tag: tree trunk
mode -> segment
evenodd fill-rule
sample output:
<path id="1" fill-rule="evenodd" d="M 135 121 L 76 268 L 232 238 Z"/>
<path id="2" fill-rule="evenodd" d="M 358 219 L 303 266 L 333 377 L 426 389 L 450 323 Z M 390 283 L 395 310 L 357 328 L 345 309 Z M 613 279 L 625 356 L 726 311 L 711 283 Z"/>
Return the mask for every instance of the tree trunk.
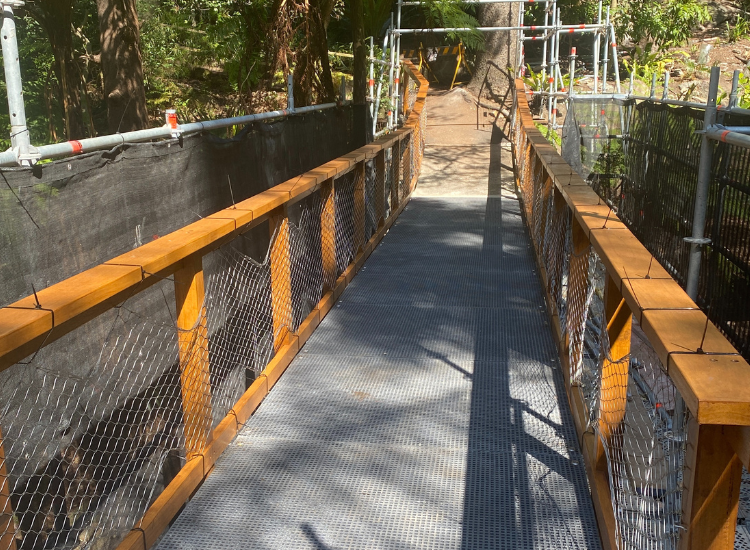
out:
<path id="1" fill-rule="evenodd" d="M 478 94 L 486 77 L 487 81 L 482 92 L 482 97 L 487 97 L 496 100 L 507 92 L 509 85 L 509 80 L 506 75 L 508 67 L 512 67 L 514 73 L 517 68 L 518 31 L 492 31 L 485 33 L 485 47 L 477 56 L 474 74 L 468 86 L 469 90 Z M 479 5 L 478 18 L 480 26 L 516 26 L 518 22 L 518 7 L 513 3 Z"/>
<path id="2" fill-rule="evenodd" d="M 44 0 L 36 5 L 37 9 L 29 9 L 31 15 L 36 18 L 47 32 L 54 58 L 54 70 L 61 89 L 66 138 L 70 140 L 84 138 L 86 135 L 80 96 L 81 76 L 79 68 L 73 57 L 72 34 L 72 0 Z"/>
<path id="3" fill-rule="evenodd" d="M 132 131 L 148 127 L 148 116 L 143 78 L 143 72 L 140 46 L 139 27 L 135 0 L 97 0 L 97 7 L 100 30 L 101 52 L 101 63 L 104 80 L 104 94 L 107 101 L 109 129 L 111 133 Z"/>
<path id="4" fill-rule="evenodd" d="M 353 36 L 354 71 L 353 78 L 353 101 L 355 105 L 366 104 L 366 89 L 367 83 L 366 60 L 366 52 L 364 30 L 364 21 L 363 0 L 350 0 L 349 4 L 351 12 L 350 17 L 352 26 Z"/>
<path id="5" fill-rule="evenodd" d="M 353 80 L 354 124 L 354 148 L 363 146 L 368 142 L 367 106 L 366 95 L 367 85 L 367 69 L 364 24 L 364 13 L 363 0 L 350 0 L 350 18 L 352 26 L 354 63 Z"/>
<path id="6" fill-rule="evenodd" d="M 333 82 L 328 56 L 328 48 L 327 35 L 324 20 L 331 15 L 322 11 L 322 0 L 310 0 L 309 5 L 306 24 L 308 25 L 307 40 L 303 41 L 295 53 L 294 86 L 295 106 L 300 107 L 310 105 L 315 101 L 314 93 L 317 89 L 317 101 L 321 103 L 334 101 L 336 93 Z M 320 61 L 321 71 L 316 75 L 316 61 Z"/>

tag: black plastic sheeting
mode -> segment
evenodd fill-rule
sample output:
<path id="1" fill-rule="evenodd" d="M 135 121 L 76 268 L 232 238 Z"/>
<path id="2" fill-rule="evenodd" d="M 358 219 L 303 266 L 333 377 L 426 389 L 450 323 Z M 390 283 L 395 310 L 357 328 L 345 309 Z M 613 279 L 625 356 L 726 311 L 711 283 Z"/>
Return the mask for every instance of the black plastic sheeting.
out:
<path id="1" fill-rule="evenodd" d="M 686 283 L 689 258 L 689 245 L 683 239 L 691 236 L 697 181 L 704 113 L 702 109 L 670 106 L 661 103 L 577 98 L 570 103 L 563 130 L 562 153 L 565 159 L 617 213 L 638 238 L 683 287 Z M 750 150 L 713 141 L 713 164 L 705 232 L 712 242 L 704 247 L 697 301 L 699 305 L 745 358 L 750 360 Z M 719 123 L 734 125 L 750 125 L 750 117 L 719 112 Z"/>
<path id="2" fill-rule="evenodd" d="M 274 122 L 249 124 L 234 139 L 224 139 L 208 134 L 151 143 L 126 144 L 108 152 L 100 152 L 38 165 L 32 169 L 4 169 L 0 174 L 0 307 L 112 258 L 137 246 L 167 234 L 201 218 L 256 194 L 353 150 L 353 117 L 351 107 L 339 107 L 322 111 L 292 116 Z"/>

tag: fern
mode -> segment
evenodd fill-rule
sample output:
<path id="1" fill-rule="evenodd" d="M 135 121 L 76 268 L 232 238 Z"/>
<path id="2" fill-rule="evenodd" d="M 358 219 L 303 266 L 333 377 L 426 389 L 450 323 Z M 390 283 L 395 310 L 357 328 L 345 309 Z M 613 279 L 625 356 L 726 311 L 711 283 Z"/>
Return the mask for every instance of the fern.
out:
<path id="1" fill-rule="evenodd" d="M 476 30 L 478 23 L 477 19 L 463 9 L 465 4 L 458 0 L 427 0 L 423 5 L 424 14 L 428 28 L 440 27 L 449 28 L 466 28 L 471 30 L 459 32 L 451 32 L 447 33 L 448 38 L 455 41 L 461 40 L 467 48 L 482 49 L 484 42 L 484 37 L 482 33 Z"/>

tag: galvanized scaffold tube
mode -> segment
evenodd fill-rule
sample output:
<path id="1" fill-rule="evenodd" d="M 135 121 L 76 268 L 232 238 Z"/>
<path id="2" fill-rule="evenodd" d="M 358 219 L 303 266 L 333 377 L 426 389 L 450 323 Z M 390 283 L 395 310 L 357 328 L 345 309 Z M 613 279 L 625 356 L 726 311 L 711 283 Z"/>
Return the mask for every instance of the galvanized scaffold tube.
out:
<path id="1" fill-rule="evenodd" d="M 389 99 L 392 105 L 389 105 L 388 118 L 388 128 L 393 129 L 393 119 L 394 107 L 392 102 L 394 86 L 394 79 L 395 51 L 394 41 L 395 43 L 394 18 L 393 13 L 391 13 L 389 31 L 390 60 L 389 77 Z"/>
<path id="2" fill-rule="evenodd" d="M 610 40 L 610 44 L 612 52 L 613 68 L 615 76 L 616 93 L 621 93 L 621 84 L 619 72 L 619 63 L 618 58 L 617 45 L 615 35 L 614 26 L 610 24 L 608 28 Z"/>
<path id="3" fill-rule="evenodd" d="M 373 127 L 373 135 L 375 136 L 377 132 L 377 122 L 380 106 L 380 100 L 382 89 L 382 73 L 378 80 L 374 102 Z M 389 47 L 391 35 L 391 30 L 390 26 L 384 37 L 380 63 L 385 66 L 386 65 L 390 67 L 392 72 L 392 65 L 384 60 Z"/>
<path id="4" fill-rule="evenodd" d="M 604 50 L 602 68 L 602 93 L 606 93 L 607 85 L 607 77 L 609 57 L 608 36 L 608 30 L 610 26 L 610 11 L 608 6 L 606 13 L 606 17 L 604 43 Z"/>
<path id="5" fill-rule="evenodd" d="M 599 60 L 600 48 L 601 34 L 598 30 L 595 35 L 593 57 L 593 66 L 594 90 L 595 95 L 599 92 L 598 88 L 599 84 L 599 77 L 598 73 L 599 69 Z M 601 25 L 602 21 L 602 0 L 599 0 L 598 7 L 597 24 Z"/>
<path id="6" fill-rule="evenodd" d="M 369 40 L 370 56 L 368 86 L 369 95 L 370 109 L 371 116 L 373 116 L 374 98 L 374 38 L 370 35 Z"/>
<path id="7" fill-rule="evenodd" d="M 31 166 L 38 160 L 39 156 L 35 150 L 31 147 L 29 131 L 27 127 L 17 37 L 15 19 L 13 8 L 23 6 L 25 2 L 19 1 L 2 2 L 3 15 L 2 30 L 2 47 L 4 70 L 11 128 L 10 136 L 11 142 L 11 151 L 15 162 L 20 166 Z"/>
<path id="8" fill-rule="evenodd" d="M 547 71 L 547 44 L 549 39 L 549 35 L 545 32 L 544 38 L 544 42 L 542 50 L 542 83 L 546 79 Z M 549 0 L 546 0 L 544 10 L 544 27 L 549 26 Z"/>
<path id="9" fill-rule="evenodd" d="M 685 239 L 690 245 L 689 262 L 686 287 L 686 292 L 693 301 L 697 301 L 698 287 L 702 254 L 702 247 L 711 241 L 704 236 L 708 201 L 708 196 L 711 179 L 713 144 L 705 131 L 701 140 L 700 157 L 697 176 L 697 184 L 691 237 Z M 704 130 L 708 131 L 716 122 L 718 88 L 720 72 L 720 67 L 712 67 L 710 77 L 708 96 L 704 116 Z"/>
<path id="10" fill-rule="evenodd" d="M 400 91 L 401 69 L 401 63 L 400 59 L 401 53 L 401 36 L 399 32 L 396 36 L 395 47 L 395 53 L 396 59 L 394 95 L 393 99 L 394 111 L 394 121 L 397 126 L 398 123 L 398 116 L 401 111 L 400 106 Z M 396 29 L 401 30 L 401 22 L 402 0 L 398 0 L 397 5 L 397 12 Z"/>
<path id="11" fill-rule="evenodd" d="M 524 40 L 525 5 L 521 3 L 519 6 L 519 11 L 517 19 L 520 29 L 518 33 L 518 40 L 516 56 L 516 75 L 524 75 L 523 66 L 525 61 Z"/>
<path id="12" fill-rule="evenodd" d="M 560 46 L 561 42 L 560 31 L 562 28 L 561 21 L 561 9 L 557 7 L 557 2 L 555 2 L 556 16 L 556 23 L 557 23 L 555 32 L 556 36 L 555 45 L 555 91 L 559 90 L 562 86 L 562 75 L 560 65 Z M 558 99 L 556 95 L 553 99 L 553 122 L 552 127 L 557 128 Z"/>

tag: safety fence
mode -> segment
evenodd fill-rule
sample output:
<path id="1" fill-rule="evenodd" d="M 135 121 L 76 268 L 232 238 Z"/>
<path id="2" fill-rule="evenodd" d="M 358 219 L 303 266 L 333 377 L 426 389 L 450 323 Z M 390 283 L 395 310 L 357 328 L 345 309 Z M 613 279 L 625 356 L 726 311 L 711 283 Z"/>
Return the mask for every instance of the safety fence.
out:
<path id="1" fill-rule="evenodd" d="M 0 370 L 10 369 L 13 386 L 0 407 L 0 549 L 77 548 L 149 549 L 209 473 L 217 459 L 270 390 L 408 202 L 419 175 L 424 144 L 426 81 L 408 61 L 406 69 L 414 98 L 404 127 L 374 142 L 203 219 L 0 309 Z M 50 348 L 80 346 L 90 348 L 91 365 L 78 366 L 75 376 L 40 360 Z"/>
<path id="2" fill-rule="evenodd" d="M 674 106 L 654 100 L 637 102 L 633 99 L 594 99 L 579 97 L 570 100 L 563 135 L 563 156 L 616 212 L 620 218 L 683 287 L 688 283 L 690 245 L 684 240 L 692 235 L 705 109 L 688 106 Z M 711 240 L 702 247 L 702 259 L 697 288 L 697 302 L 747 360 L 750 356 L 750 271 L 750 149 L 729 143 L 711 142 L 713 159 L 707 204 L 705 235 Z M 750 116 L 718 111 L 718 123 L 748 126 Z"/>
<path id="3" fill-rule="evenodd" d="M 516 93 L 512 140 L 518 189 L 526 222 L 530 230 L 563 367 L 566 389 L 580 439 L 604 547 L 613 549 L 733 548 L 742 468 L 750 464 L 750 366 L 622 220 L 557 152 L 535 127 L 524 92 Z M 516 90 L 524 90 L 522 81 L 516 81 Z"/>

